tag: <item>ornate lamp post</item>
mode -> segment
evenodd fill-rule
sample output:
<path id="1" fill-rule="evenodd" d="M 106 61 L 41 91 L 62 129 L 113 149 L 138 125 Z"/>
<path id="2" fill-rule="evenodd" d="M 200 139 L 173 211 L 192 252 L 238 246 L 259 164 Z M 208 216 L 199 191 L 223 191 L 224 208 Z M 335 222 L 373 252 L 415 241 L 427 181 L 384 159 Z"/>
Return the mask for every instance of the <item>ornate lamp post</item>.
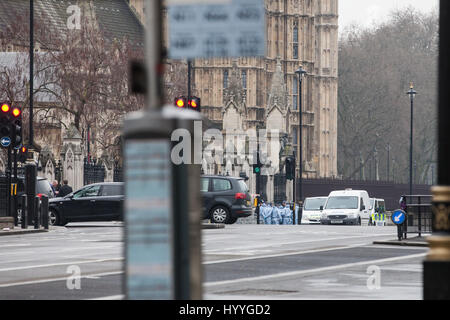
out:
<path id="1" fill-rule="evenodd" d="M 302 162 L 303 164 L 303 151 L 302 153 L 303 148 L 302 127 L 303 127 L 302 120 L 302 77 L 308 73 L 301 66 L 294 72 L 298 75 L 299 93 L 298 91 L 299 99 L 299 142 L 298 140 L 299 148 L 299 203 L 303 203 L 302 183 L 303 167 Z M 295 200 L 295 196 L 294 194 L 294 198 Z"/>
<path id="2" fill-rule="evenodd" d="M 413 178 L 413 108 L 414 98 L 417 93 L 414 89 L 413 84 L 412 82 L 410 85 L 410 89 L 406 94 L 410 96 L 411 107 L 410 128 L 410 152 L 409 167 L 410 171 L 409 186 L 409 194 L 412 195 L 413 191 L 412 192 Z"/>

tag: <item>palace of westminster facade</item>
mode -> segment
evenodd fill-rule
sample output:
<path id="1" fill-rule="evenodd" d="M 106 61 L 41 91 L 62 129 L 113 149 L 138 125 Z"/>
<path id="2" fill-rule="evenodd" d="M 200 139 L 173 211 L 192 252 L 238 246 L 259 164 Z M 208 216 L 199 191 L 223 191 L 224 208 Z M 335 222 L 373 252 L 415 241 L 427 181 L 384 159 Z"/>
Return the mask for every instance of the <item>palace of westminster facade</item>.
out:
<path id="1" fill-rule="evenodd" d="M 255 128 L 278 129 L 281 136 L 287 136 L 290 153 L 294 150 L 297 156 L 297 171 L 300 148 L 302 144 L 303 160 L 303 178 L 334 178 L 338 176 L 337 167 L 337 115 L 338 71 L 338 0 L 265 0 L 267 49 L 265 57 L 253 58 L 249 57 L 233 58 L 197 59 L 193 60 L 192 92 L 202 99 L 202 111 L 210 125 L 224 132 L 231 129 L 244 130 Z M 255 180 L 248 166 L 233 165 L 205 165 L 203 172 L 210 174 L 226 174 L 237 175 L 241 172 L 250 172 L 250 190 L 255 192 Z M 283 165 L 286 154 L 280 153 L 269 156 L 272 164 L 279 169 L 278 173 L 283 173 Z M 274 201 L 273 176 L 266 179 L 266 189 L 263 193 L 269 201 Z M 142 16 L 145 11 L 144 2 L 139 0 L 130 0 L 130 4 L 135 8 L 138 16 Z M 302 119 L 302 142 L 299 141 L 299 96 L 301 97 Z M 300 66 L 308 73 L 303 76 L 301 84 L 301 94 L 299 95 L 299 79 L 296 73 Z M 292 199 L 291 185 L 288 181 L 286 188 L 287 200 Z"/>

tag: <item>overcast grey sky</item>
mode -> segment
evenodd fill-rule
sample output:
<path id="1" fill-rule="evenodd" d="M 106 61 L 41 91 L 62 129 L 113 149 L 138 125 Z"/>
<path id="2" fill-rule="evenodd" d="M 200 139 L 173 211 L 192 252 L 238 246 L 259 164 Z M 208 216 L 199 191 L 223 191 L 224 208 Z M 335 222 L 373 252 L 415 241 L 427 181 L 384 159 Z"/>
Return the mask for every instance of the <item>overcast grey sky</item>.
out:
<path id="1" fill-rule="evenodd" d="M 410 5 L 419 10 L 425 12 L 429 12 L 434 8 L 438 8 L 439 0 L 377 0 L 373 1 L 365 0 L 339 0 L 339 20 L 340 30 L 343 30 L 345 27 L 354 22 L 364 26 L 371 26 L 375 22 L 386 20 L 390 11 L 397 8 L 401 9 Z"/>

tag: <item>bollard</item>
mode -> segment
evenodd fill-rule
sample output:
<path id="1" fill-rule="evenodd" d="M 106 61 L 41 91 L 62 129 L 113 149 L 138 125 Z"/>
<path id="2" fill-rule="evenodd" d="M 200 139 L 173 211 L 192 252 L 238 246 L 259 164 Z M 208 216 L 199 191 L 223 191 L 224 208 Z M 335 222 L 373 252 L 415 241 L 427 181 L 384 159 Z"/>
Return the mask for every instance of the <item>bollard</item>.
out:
<path id="1" fill-rule="evenodd" d="M 14 226 L 18 226 L 18 215 L 17 211 L 18 207 L 17 206 L 16 195 L 12 194 L 11 199 L 11 208 L 12 216 L 14 219 Z"/>
<path id="2" fill-rule="evenodd" d="M 49 200 L 48 196 L 44 195 L 43 195 L 41 199 L 41 214 L 42 224 L 44 228 L 44 229 L 48 230 L 49 228 L 49 209 L 48 211 L 49 205 Z"/>
<path id="3" fill-rule="evenodd" d="M 21 214 L 21 228 L 23 229 L 27 229 L 28 227 L 28 219 L 27 200 L 27 195 L 25 194 L 24 193 L 21 197 Z"/>
<path id="4" fill-rule="evenodd" d="M 39 222 L 40 214 L 39 210 L 40 204 L 40 199 L 37 195 L 34 199 L 34 229 L 39 229 L 40 225 Z"/>

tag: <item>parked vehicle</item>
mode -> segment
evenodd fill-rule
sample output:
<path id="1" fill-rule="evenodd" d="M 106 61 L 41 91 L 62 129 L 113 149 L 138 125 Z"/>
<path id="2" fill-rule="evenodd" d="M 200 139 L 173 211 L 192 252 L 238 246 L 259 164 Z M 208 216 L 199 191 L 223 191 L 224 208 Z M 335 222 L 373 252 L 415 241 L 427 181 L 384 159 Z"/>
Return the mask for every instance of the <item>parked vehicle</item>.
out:
<path id="1" fill-rule="evenodd" d="M 50 199 L 55 198 L 55 195 L 48 179 L 43 177 L 37 177 L 36 184 L 36 196 L 42 197 L 40 196 L 45 195 Z M 20 196 L 26 193 L 25 182 L 25 178 L 22 176 L 18 176 L 17 189 L 17 195 L 20 200 Z M 17 209 L 18 217 L 18 223 L 21 223 L 22 210 L 22 206 L 21 201 L 18 201 L 17 205 L 18 205 Z"/>
<path id="2" fill-rule="evenodd" d="M 385 205 L 385 201 L 386 200 L 382 199 L 371 198 L 370 200 L 369 217 L 369 225 L 376 225 L 375 216 L 377 214 L 385 215 L 386 213 Z"/>
<path id="3" fill-rule="evenodd" d="M 112 221 L 123 220 L 122 208 L 124 199 L 124 184 L 120 182 L 111 182 L 107 183 L 99 183 L 88 185 L 62 198 L 54 198 L 49 200 L 49 225 L 64 225 L 70 222 L 105 221 Z"/>
<path id="4" fill-rule="evenodd" d="M 347 189 L 342 191 L 334 191 L 330 193 L 322 212 L 321 221 L 322 224 L 347 224 L 360 225 L 364 222 L 368 225 L 369 219 L 370 200 L 367 191 Z"/>
<path id="5" fill-rule="evenodd" d="M 240 178 L 225 176 L 201 176 L 201 191 L 203 202 L 203 219 L 209 219 L 214 223 L 220 223 L 231 224 L 235 223 L 237 219 L 250 216 L 253 212 L 250 193 L 244 179 Z"/>
<path id="6" fill-rule="evenodd" d="M 312 198 L 307 198 L 305 199 L 303 207 L 301 224 L 320 224 L 321 216 L 321 207 L 323 208 L 326 202 L 327 198 L 328 197 L 310 197 Z"/>
<path id="7" fill-rule="evenodd" d="M 50 198 L 54 198 L 55 196 L 54 192 L 48 179 L 43 177 L 37 177 L 36 186 L 36 195 L 40 197 L 44 194 Z M 20 196 L 25 193 L 26 193 L 25 184 L 25 178 L 22 176 L 18 176 L 17 191 L 17 195 Z"/>

